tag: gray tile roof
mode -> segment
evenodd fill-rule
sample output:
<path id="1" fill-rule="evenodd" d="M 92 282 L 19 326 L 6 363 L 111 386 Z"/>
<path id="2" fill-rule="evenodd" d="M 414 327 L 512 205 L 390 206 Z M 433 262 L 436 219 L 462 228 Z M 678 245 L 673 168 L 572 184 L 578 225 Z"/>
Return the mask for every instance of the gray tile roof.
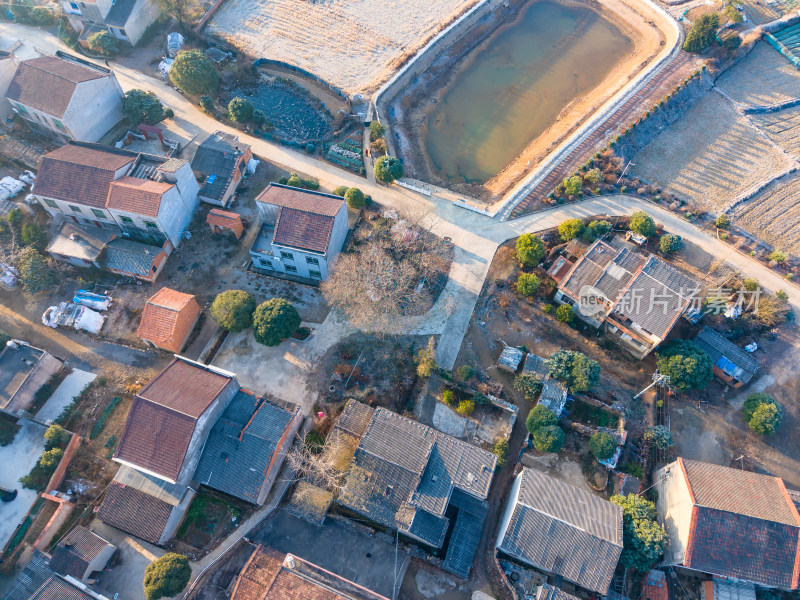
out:
<path id="1" fill-rule="evenodd" d="M 145 244 L 126 239 L 118 238 L 108 242 L 100 259 L 101 267 L 144 277 L 150 275 L 154 258 L 163 250 L 159 247 Z"/>
<path id="2" fill-rule="evenodd" d="M 544 583 L 539 588 L 536 593 L 535 600 L 577 600 L 576 597 L 569 594 L 554 586 Z"/>
<path id="3" fill-rule="evenodd" d="M 96 261 L 103 251 L 109 241 L 122 234 L 119 228 L 101 228 L 86 226 L 81 226 L 65 220 L 61 225 L 51 239 L 46 249 L 47 252 L 64 256 L 91 261 Z"/>
<path id="4" fill-rule="evenodd" d="M 232 179 L 239 157 L 249 149 L 249 145 L 239 141 L 237 137 L 221 131 L 217 131 L 207 137 L 199 146 L 192 160 L 191 165 L 192 170 L 208 176 L 214 176 L 214 181 L 209 183 L 207 178 L 200 191 L 199 195 L 217 199 L 222 197 Z"/>
<path id="5" fill-rule="evenodd" d="M 457 508 L 462 512 L 472 515 L 481 519 L 485 518 L 488 511 L 489 506 L 487 501 L 483 499 L 479 499 L 472 495 L 456 488 L 452 492 L 450 500 L 450 506 Z"/>
<path id="6" fill-rule="evenodd" d="M 523 369 L 523 374 L 536 375 L 543 379 L 548 375 L 549 370 L 547 360 L 544 359 L 534 354 L 528 353 L 526 359 Z"/>
<path id="7" fill-rule="evenodd" d="M 589 248 L 575 263 L 572 269 L 566 276 L 562 282 L 560 288 L 574 296 L 577 297 L 582 287 L 586 285 L 594 286 L 604 271 L 612 262 L 617 253 L 615 249 L 601 240 L 597 240 Z"/>
<path id="8" fill-rule="evenodd" d="M 760 363 L 748 352 L 709 327 L 704 327 L 696 337 L 694 341 L 696 345 L 707 352 L 716 366 L 743 383 L 749 382 L 758 370 Z"/>
<path id="9" fill-rule="evenodd" d="M 560 576 L 588 590 L 605 594 L 609 588 L 622 548 L 622 515 L 621 508 L 586 491 L 574 487 L 534 470 L 526 468 L 521 472 L 519 493 L 510 521 L 499 546 L 503 553 L 537 568 Z"/>
<path id="10" fill-rule="evenodd" d="M 538 403 L 548 408 L 559 418 L 564 409 L 567 397 L 567 389 L 562 383 L 552 379 L 548 379 L 544 381 L 541 394 Z"/>
<path id="11" fill-rule="evenodd" d="M 77 526 L 68 533 L 58 544 L 52 554 L 50 565 L 51 569 L 62 575 L 69 575 L 81 580 L 92 561 L 97 558 L 102 551 L 111 544 L 83 526 Z"/>
<path id="12" fill-rule="evenodd" d="M 449 542 L 447 551 L 442 567 L 446 570 L 462 578 L 467 578 L 479 544 L 483 527 L 484 519 L 469 514 L 463 511 L 459 511 Z"/>
<path id="13" fill-rule="evenodd" d="M 298 409 L 291 410 L 272 401 L 258 396 L 245 390 L 239 390 L 210 431 L 194 476 L 196 481 L 223 492 L 250 502 L 255 503 L 264 485 L 268 470 L 284 434 L 290 426 Z"/>
<path id="14" fill-rule="evenodd" d="M 136 4 L 137 0 L 115 0 L 112 4 L 112 6 L 104 20 L 106 24 L 112 26 L 120 28 L 124 28 Z"/>
<path id="15" fill-rule="evenodd" d="M 16 577 L 6 590 L 2 600 L 29 600 L 37 590 L 43 586 L 53 575 L 53 571 L 50 569 L 47 557 L 38 550 L 34 550 L 32 559 Z"/>
<path id="16" fill-rule="evenodd" d="M 371 420 L 374 413 L 374 409 L 366 404 L 350 399 L 346 405 L 343 411 L 337 419 L 335 427 L 359 438 L 364 434 Z"/>
<path id="17" fill-rule="evenodd" d="M 423 510 L 415 510 L 410 525 L 407 529 L 409 533 L 423 540 L 436 548 L 441 547 L 444 542 L 449 524 L 449 519 L 435 515 Z"/>

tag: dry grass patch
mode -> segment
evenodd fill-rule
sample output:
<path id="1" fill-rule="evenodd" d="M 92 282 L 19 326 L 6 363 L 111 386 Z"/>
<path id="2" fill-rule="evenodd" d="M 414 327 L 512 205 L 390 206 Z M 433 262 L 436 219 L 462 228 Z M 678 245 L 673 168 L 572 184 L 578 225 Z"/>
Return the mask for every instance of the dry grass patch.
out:
<path id="1" fill-rule="evenodd" d="M 800 159 L 800 105 L 774 113 L 751 115 L 752 121 L 768 135 L 772 140 L 783 148 L 796 159 Z M 797 92 L 800 96 L 800 87 Z"/>
<path id="2" fill-rule="evenodd" d="M 755 48 L 742 60 L 722 75 L 715 84 L 736 101 L 749 105 L 770 105 L 783 102 L 800 97 L 800 71 L 764 41 L 757 43 Z"/>
<path id="3" fill-rule="evenodd" d="M 771 245 L 800 256 L 800 229 L 797 225 L 800 220 L 800 174 L 794 173 L 773 182 L 748 201 L 736 207 L 733 212 L 734 223 Z"/>

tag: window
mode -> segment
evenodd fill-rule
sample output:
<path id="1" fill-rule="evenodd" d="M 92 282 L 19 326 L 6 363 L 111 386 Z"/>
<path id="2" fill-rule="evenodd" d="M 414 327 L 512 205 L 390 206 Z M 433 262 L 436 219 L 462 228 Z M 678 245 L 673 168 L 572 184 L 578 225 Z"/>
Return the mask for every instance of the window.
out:
<path id="1" fill-rule="evenodd" d="M 287 265 L 286 264 L 285 269 L 287 273 L 295 273 L 297 272 L 297 268 L 295 266 L 291 265 Z"/>
<path id="2" fill-rule="evenodd" d="M 265 267 L 269 265 L 269 263 L 267 260 L 263 259 L 259 259 L 259 263 L 263 266 L 265 266 Z"/>
<path id="3" fill-rule="evenodd" d="M 286 260 L 294 260 L 294 257 L 292 253 L 284 251 L 280 251 L 281 258 L 282 258 Z"/>
<path id="4" fill-rule="evenodd" d="M 79 213 L 81 213 L 82 212 L 80 207 L 73 205 L 69 205 L 71 210 L 74 212 Z"/>
<path id="5" fill-rule="evenodd" d="M 312 278 L 321 279 L 321 272 L 316 270 L 309 270 L 310 276 Z"/>
<path id="6" fill-rule="evenodd" d="M 99 218 L 106 219 L 106 215 L 102 210 L 96 209 L 92 208 L 94 209 L 91 209 L 93 214 L 97 217 Z"/>
<path id="7" fill-rule="evenodd" d="M 133 224 L 133 222 L 132 218 L 126 216 L 122 216 L 120 217 L 123 223 L 128 224 Z"/>
<path id="8" fill-rule="evenodd" d="M 319 265 L 319 261 L 318 258 L 312 257 L 306 257 L 306 260 L 307 264 L 312 265 Z"/>
<path id="9" fill-rule="evenodd" d="M 148 221 L 144 221 L 146 227 L 151 228 L 158 228 L 158 226 L 156 223 Z"/>
<path id="10" fill-rule="evenodd" d="M 57 203 L 53 200 L 49 199 L 44 199 L 44 202 L 49 206 L 52 208 L 54 208 L 58 209 L 59 207 Z"/>
<path id="11" fill-rule="evenodd" d="M 19 104 L 15 104 L 16 108 L 18 109 L 21 114 L 26 115 L 28 114 L 28 112 L 26 108 L 23 105 Z"/>
<path id="12" fill-rule="evenodd" d="M 57 119 L 53 119 L 53 121 L 56 127 L 62 130 L 66 130 L 66 129 L 62 122 Z"/>

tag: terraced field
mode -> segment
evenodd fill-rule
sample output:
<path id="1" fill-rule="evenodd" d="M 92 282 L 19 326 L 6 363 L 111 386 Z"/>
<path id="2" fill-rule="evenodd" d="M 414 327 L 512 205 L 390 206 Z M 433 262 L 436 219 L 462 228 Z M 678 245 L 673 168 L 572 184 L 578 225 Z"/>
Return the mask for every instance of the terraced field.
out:
<path id="1" fill-rule="evenodd" d="M 723 74 L 717 81 L 717 86 L 735 100 L 749 106 L 772 105 L 800 97 L 800 71 L 765 42 L 761 41 L 743 60 Z"/>
<path id="2" fill-rule="evenodd" d="M 375 87 L 392 73 L 404 57 L 420 48 L 459 14 L 476 4 L 477 0 L 308 0 L 228 0 L 209 22 L 206 31 L 225 40 L 254 58 L 266 57 L 286 62 L 310 71 L 349 94 L 363 93 Z"/>
<path id="3" fill-rule="evenodd" d="M 755 115 L 750 115 L 751 120 L 774 141 L 782 147 L 795 158 L 800 160 L 800 105 L 774 113 Z"/>
<path id="4" fill-rule="evenodd" d="M 735 224 L 770 244 L 798 256 L 800 252 L 800 229 L 797 225 L 800 220 L 800 174 L 794 173 L 777 180 L 762 190 L 752 198 L 734 209 L 731 216 Z"/>

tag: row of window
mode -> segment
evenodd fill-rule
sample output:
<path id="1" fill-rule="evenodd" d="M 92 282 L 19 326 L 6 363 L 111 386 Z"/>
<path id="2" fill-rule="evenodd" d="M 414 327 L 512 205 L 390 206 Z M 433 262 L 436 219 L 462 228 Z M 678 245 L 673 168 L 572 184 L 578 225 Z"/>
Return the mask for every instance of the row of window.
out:
<path id="1" fill-rule="evenodd" d="M 31 118 L 45 125 L 49 128 L 53 125 L 62 131 L 66 131 L 66 128 L 60 120 L 37 113 L 31 114 L 22 104 L 15 104 L 15 106 L 19 111 L 21 115 Z"/>
<path id="2" fill-rule="evenodd" d="M 280 251 L 281 258 L 285 260 L 294 260 L 294 254 L 286 251 Z M 312 265 L 319 265 L 319 259 L 314 257 L 306 257 L 307 264 Z M 288 270 L 288 265 L 287 268 Z"/>
<path id="3" fill-rule="evenodd" d="M 273 266 L 271 261 L 263 259 L 259 259 L 260 265 L 268 270 L 274 270 Z M 284 265 L 285 273 L 296 274 L 298 269 L 293 265 Z M 309 274 L 311 278 L 321 279 L 321 272 L 317 270 L 309 270 Z M 314 259 L 318 263 L 318 259 Z"/>
<path id="4" fill-rule="evenodd" d="M 101 210 L 92 208 L 91 211 L 94 216 L 100 219 L 108 220 L 110 218 Z M 126 216 L 119 216 L 122 222 L 129 225 L 133 225 L 134 223 L 133 219 Z M 45 199 L 45 203 L 49 206 L 56 209 L 60 209 L 59 205 L 54 201 L 50 199 Z M 81 207 L 76 205 L 69 205 L 70 208 L 74 213 L 83 214 L 83 211 Z M 145 227 L 153 229 L 158 229 L 158 225 L 154 222 L 148 221 L 144 221 Z"/>

